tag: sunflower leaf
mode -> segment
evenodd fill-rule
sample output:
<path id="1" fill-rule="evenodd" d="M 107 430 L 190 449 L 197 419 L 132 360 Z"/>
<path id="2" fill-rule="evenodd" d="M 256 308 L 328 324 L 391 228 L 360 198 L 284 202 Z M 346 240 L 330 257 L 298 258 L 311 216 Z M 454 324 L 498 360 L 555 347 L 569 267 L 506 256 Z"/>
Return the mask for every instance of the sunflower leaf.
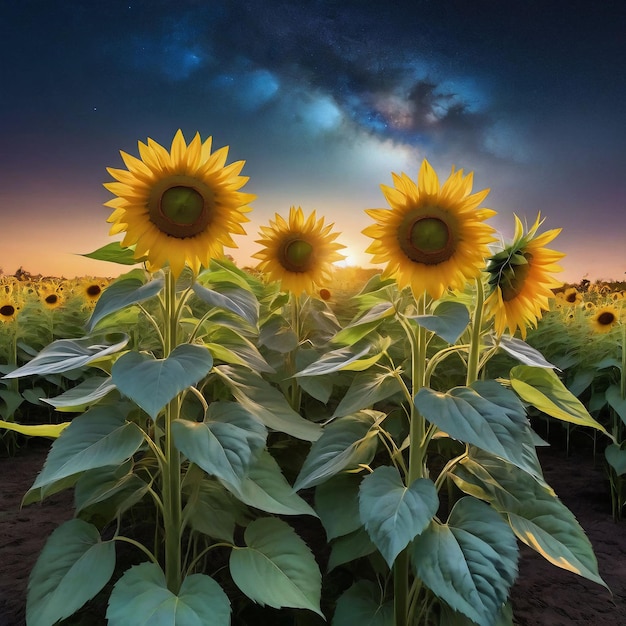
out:
<path id="1" fill-rule="evenodd" d="M 65 339 L 55 340 L 38 353 L 33 359 L 23 366 L 16 369 L 5 375 L 4 378 L 14 378 L 36 374 L 40 375 L 65 372 L 87 365 L 100 358 L 120 351 L 129 342 L 129 337 L 124 333 L 117 332 L 102 334 L 75 339 Z"/>
<path id="2" fill-rule="evenodd" d="M 166 359 L 156 359 L 151 355 L 128 352 L 118 359 L 112 367 L 112 380 L 121 393 L 128 397 L 155 419 L 162 408 L 179 393 L 195 384 L 210 372 L 214 362 L 210 353 L 204 346 L 192 344 L 181 344 L 175 348 Z"/>
<path id="3" fill-rule="evenodd" d="M 129 247 L 122 247 L 120 242 L 112 242 L 90 253 L 81 254 L 81 256 L 97 260 L 113 262 L 124 265 L 135 265 L 144 261 L 146 257 L 138 258 L 140 259 L 135 258 L 133 249 Z"/>
<path id="4" fill-rule="evenodd" d="M 192 287 L 195 294 L 204 302 L 214 307 L 218 307 L 231 312 L 241 317 L 253 325 L 257 325 L 259 312 L 259 303 L 255 296 L 247 290 L 243 289 L 224 289 L 219 292 L 203 286 L 196 282 Z"/>
<path id="5" fill-rule="evenodd" d="M 549 369 L 522 365 L 510 369 L 510 382 L 513 389 L 522 399 L 547 414 L 564 421 L 597 429 L 613 439 L 603 426 L 592 417 L 584 406 L 565 386 L 554 371 Z"/>
<path id="6" fill-rule="evenodd" d="M 145 562 L 132 567 L 116 582 L 110 597 L 106 614 L 108 626 L 149 626 L 155 624 L 173 626 L 185 626 L 203 624 L 214 626 L 229 626 L 231 609 L 229 599 L 218 583 L 206 574 L 192 574 L 185 577 L 177 594 L 170 591 L 167 586 L 164 574 L 158 564 Z"/>
<path id="7" fill-rule="evenodd" d="M 321 589 L 321 575 L 312 553 L 303 541 L 287 523 L 277 518 L 261 518 L 254 521 L 246 528 L 244 536 L 246 547 L 233 549 L 230 556 L 230 572 L 234 582 L 244 594 L 257 603 L 277 608 L 287 607 L 308 609 L 323 617 L 320 607 Z"/>
<path id="8" fill-rule="evenodd" d="M 468 325 L 470 320 L 469 312 L 466 306 L 462 303 L 450 301 L 443 301 L 436 307 L 434 315 L 424 315 L 410 316 L 409 319 L 415 320 L 419 325 L 433 332 L 450 344 L 455 344 Z"/>
<path id="9" fill-rule="evenodd" d="M 129 306 L 153 297 L 161 291 L 164 285 L 164 278 L 160 276 L 146 282 L 143 278 L 143 274 L 134 271 L 110 284 L 102 293 L 87 324 L 88 332 L 92 331 L 98 322 L 108 315 Z"/>
<path id="10" fill-rule="evenodd" d="M 417 575 L 436 596 L 443 600 L 453 609 L 465 615 L 480 626 L 493 626 L 517 574 L 518 550 L 515 537 L 509 526 L 498 513 L 485 503 L 470 497 L 465 497 L 457 501 L 452 510 L 446 524 L 433 521 L 427 529 L 413 540 L 412 562 Z"/>

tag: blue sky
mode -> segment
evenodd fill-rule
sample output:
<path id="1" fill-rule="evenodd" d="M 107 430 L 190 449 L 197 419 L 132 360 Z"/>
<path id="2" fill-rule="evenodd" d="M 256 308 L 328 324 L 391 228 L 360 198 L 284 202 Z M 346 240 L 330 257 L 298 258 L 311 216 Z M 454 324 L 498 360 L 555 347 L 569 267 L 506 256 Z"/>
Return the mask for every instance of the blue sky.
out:
<path id="1" fill-rule="evenodd" d="M 363 209 L 386 206 L 379 184 L 391 184 L 391 173 L 403 171 L 415 179 L 422 159 L 427 157 L 444 181 L 452 166 L 474 172 L 474 189 L 492 189 L 485 204 L 499 213 L 491 222 L 507 240 L 513 233 L 513 212 L 532 225 L 538 211 L 546 218 L 544 228 L 564 228 L 552 246 L 566 253 L 562 280 L 623 278 L 626 262 L 623 241 L 626 224 L 626 123 L 624 119 L 626 6 L 620 0 L 597 3 L 554 1 L 525 2 L 416 0 L 395 2 L 266 0 L 255 2 L 208 1 L 70 2 L 27 1 L 2 5 L 0 16 L 9 29 L 0 42 L 2 52 L 0 109 L 3 131 L 0 137 L 0 268 L 11 274 L 21 265 L 30 272 L 57 275 L 115 275 L 118 267 L 75 256 L 108 243 L 106 166 L 122 167 L 119 149 L 137 155 L 137 141 L 150 137 L 167 146 L 179 127 L 190 141 L 195 132 L 213 137 L 214 147 L 230 146 L 229 161 L 245 159 L 246 191 L 257 194 L 246 236 L 237 238 L 240 249 L 230 251 L 241 265 L 250 264 L 260 225 L 297 204 L 335 223 L 353 263 L 368 265 L 367 239 L 359 233 L 370 221 Z"/>

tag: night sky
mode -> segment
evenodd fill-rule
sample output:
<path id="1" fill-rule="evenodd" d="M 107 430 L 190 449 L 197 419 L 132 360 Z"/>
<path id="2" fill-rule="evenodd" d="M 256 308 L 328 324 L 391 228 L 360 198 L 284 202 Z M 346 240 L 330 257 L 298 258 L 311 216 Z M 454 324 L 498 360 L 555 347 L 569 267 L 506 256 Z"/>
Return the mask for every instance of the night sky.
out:
<path id="1" fill-rule="evenodd" d="M 168 147 L 178 127 L 189 141 L 198 130 L 203 138 L 213 135 L 213 147 L 230 146 L 228 162 L 246 160 L 243 174 L 251 178 L 244 191 L 257 194 L 245 237 L 237 236 L 239 250 L 227 250 L 241 266 L 251 264 L 260 225 L 298 205 L 335 224 L 352 263 L 367 266 L 371 257 L 363 252 L 370 241 L 359 232 L 372 222 L 363 209 L 386 206 L 379 184 L 392 185 L 391 172 L 405 172 L 415 180 L 422 158 L 428 159 L 444 182 L 453 166 L 474 172 L 474 190 L 492 188 L 485 205 L 499 212 L 490 222 L 508 241 L 513 231 L 513 212 L 532 225 L 539 210 L 546 219 L 543 228 L 564 228 L 551 246 L 566 253 L 561 280 L 623 279 L 626 268 L 626 3 L 618 1 L 475 1 L 415 0 L 398 2 L 263 0 L 255 1 L 36 1 L 4 2 L 0 11 L 2 62 L 0 66 L 0 267 L 9 275 L 19 268 L 49 276 L 118 275 L 123 267 L 77 257 L 109 242 L 106 167 L 123 167 L 119 150 L 138 155 L 137 141 L 150 137 Z"/>

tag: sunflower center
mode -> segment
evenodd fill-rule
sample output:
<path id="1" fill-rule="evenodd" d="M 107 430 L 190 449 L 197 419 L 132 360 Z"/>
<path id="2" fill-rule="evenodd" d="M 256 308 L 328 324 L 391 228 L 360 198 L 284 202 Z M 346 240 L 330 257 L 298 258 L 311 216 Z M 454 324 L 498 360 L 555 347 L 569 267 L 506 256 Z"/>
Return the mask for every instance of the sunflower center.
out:
<path id="1" fill-rule="evenodd" d="M 531 269 L 532 254 L 526 252 L 521 255 L 519 263 L 511 262 L 503 269 L 500 277 L 499 284 L 502 294 L 503 301 L 506 302 L 513 300 L 521 293 Z"/>
<path id="2" fill-rule="evenodd" d="M 56 304 L 58 300 L 58 296 L 55 294 L 51 294 L 45 297 L 45 301 L 46 303 L 51 305 Z"/>
<path id="3" fill-rule="evenodd" d="M 597 317 L 597 321 L 600 325 L 607 326 L 612 325 L 615 321 L 615 315 L 611 312 L 604 311 Z"/>
<path id="4" fill-rule="evenodd" d="M 213 191 L 202 180 L 186 175 L 172 175 L 162 180 L 157 181 L 151 191 L 147 204 L 150 220 L 161 232 L 172 237 L 183 239 L 197 235 L 203 232 L 212 221 L 213 209 L 215 203 Z"/>
<path id="5" fill-rule="evenodd" d="M 15 313 L 15 309 L 12 305 L 8 304 L 1 306 L 0 309 L 0 314 L 4 317 L 10 317 Z"/>
<path id="6" fill-rule="evenodd" d="M 99 285 L 89 285 L 86 290 L 87 295 L 90 297 L 96 297 L 101 294 L 101 289 Z"/>
<path id="7" fill-rule="evenodd" d="M 408 213 L 398 228 L 398 240 L 402 250 L 411 261 L 428 265 L 435 265 L 450 259 L 455 253 L 457 246 L 457 239 L 452 216 L 437 207 L 425 211 L 422 207 L 419 215 L 415 216 L 415 212 Z"/>
<path id="8" fill-rule="evenodd" d="M 569 294 L 565 297 L 565 300 L 569 303 L 575 303 L 577 299 L 577 294 L 574 292 Z"/>
<path id="9" fill-rule="evenodd" d="M 311 243 L 303 239 L 295 238 L 287 242 L 281 250 L 280 261 L 284 268 L 292 272 L 306 272 L 312 266 L 314 249 Z"/>

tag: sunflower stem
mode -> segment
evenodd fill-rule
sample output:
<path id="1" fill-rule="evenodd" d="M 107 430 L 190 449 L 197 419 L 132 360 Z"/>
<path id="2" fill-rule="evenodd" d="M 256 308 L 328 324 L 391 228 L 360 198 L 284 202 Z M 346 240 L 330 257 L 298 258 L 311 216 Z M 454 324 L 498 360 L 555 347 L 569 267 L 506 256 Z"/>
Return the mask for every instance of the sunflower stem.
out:
<path id="1" fill-rule="evenodd" d="M 478 379 L 479 369 L 479 361 L 481 344 L 483 311 L 484 307 L 484 289 L 482 280 L 480 278 L 476 280 L 476 303 L 472 323 L 470 344 L 467 368 L 466 385 L 469 386 Z"/>
<path id="2" fill-rule="evenodd" d="M 411 348 L 411 366 L 412 380 L 410 409 L 409 460 L 408 476 L 406 480 L 407 486 L 425 475 L 426 437 L 425 419 L 416 408 L 415 401 L 416 394 L 424 385 L 426 366 L 426 329 L 418 325 L 415 330 L 408 326 L 406 328 Z M 410 564 L 408 548 L 405 548 L 397 557 L 393 567 L 394 587 L 394 626 L 408 626 L 409 606 L 409 572 Z M 426 307 L 426 294 L 417 300 L 418 314 L 424 315 Z"/>
<path id="3" fill-rule="evenodd" d="M 296 356 L 298 348 L 301 342 L 302 327 L 301 318 L 301 306 L 300 297 L 293 293 L 290 294 L 291 320 L 291 325 L 294 333 L 297 339 L 297 347 L 289 353 L 288 363 L 289 371 L 289 375 L 292 376 L 289 391 L 289 402 L 292 409 L 299 413 L 301 406 L 301 388 L 296 378 L 293 376 L 296 372 L 297 365 L 296 362 Z"/>
<path id="4" fill-rule="evenodd" d="M 180 455 L 175 445 L 172 434 L 172 423 L 179 417 L 181 397 L 177 396 L 166 405 L 164 430 L 165 448 L 165 462 L 163 466 L 163 507 L 165 550 L 165 574 L 167 587 L 173 594 L 178 594 L 182 582 L 181 577 L 182 566 L 181 547 L 182 526 L 181 521 L 181 507 L 182 503 L 180 474 L 181 468 Z M 176 301 L 176 282 L 171 272 L 167 270 L 166 274 L 165 297 L 165 315 L 164 358 L 168 357 L 177 345 L 178 337 Z"/>

